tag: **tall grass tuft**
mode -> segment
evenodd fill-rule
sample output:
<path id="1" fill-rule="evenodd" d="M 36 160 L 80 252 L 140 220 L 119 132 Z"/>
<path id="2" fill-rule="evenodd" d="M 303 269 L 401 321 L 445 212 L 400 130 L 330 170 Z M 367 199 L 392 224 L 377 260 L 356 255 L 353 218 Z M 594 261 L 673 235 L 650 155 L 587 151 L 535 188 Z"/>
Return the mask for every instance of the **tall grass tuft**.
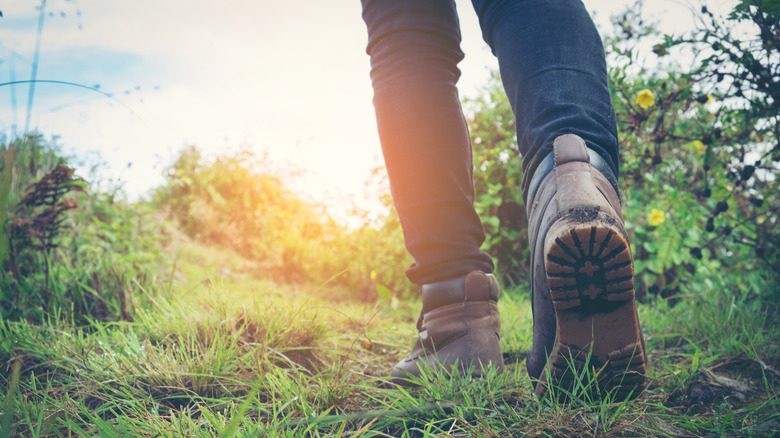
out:
<path id="1" fill-rule="evenodd" d="M 10 319 L 25 319 L 41 322 L 51 315 L 58 315 L 84 324 L 93 318 L 104 320 L 131 319 L 135 308 L 149 301 L 148 292 L 158 288 L 152 286 L 161 274 L 159 241 L 162 236 L 154 229 L 158 224 L 153 213 L 142 205 L 130 205 L 115 194 L 89 191 L 89 185 L 80 179 L 68 165 L 68 160 L 60 154 L 56 145 L 48 143 L 39 135 L 28 135 L 14 145 L 0 149 L 0 160 L 3 164 L 0 194 L 0 218 L 3 226 L 0 244 L 0 316 Z"/>

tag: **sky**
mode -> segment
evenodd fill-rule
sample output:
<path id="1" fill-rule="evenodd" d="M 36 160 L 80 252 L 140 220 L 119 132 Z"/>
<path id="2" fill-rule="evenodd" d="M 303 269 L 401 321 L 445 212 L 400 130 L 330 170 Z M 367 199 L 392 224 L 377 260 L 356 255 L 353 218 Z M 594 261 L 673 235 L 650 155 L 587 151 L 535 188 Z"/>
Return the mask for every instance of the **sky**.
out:
<path id="1" fill-rule="evenodd" d="M 297 1 L 245 0 L 206 1 L 202 0 L 47 0 L 41 37 L 37 78 L 94 86 L 114 99 L 79 87 L 42 83 L 36 84 L 28 126 L 49 138 L 55 135 L 66 153 L 107 162 L 101 177 L 120 181 L 131 200 L 140 198 L 163 181 L 162 170 L 185 145 L 195 145 L 209 155 L 246 148 L 264 154 L 281 166 L 290 163 L 305 172 L 289 184 L 309 198 L 331 202 L 360 197 L 372 168 L 382 164 L 373 106 L 364 25 L 358 0 L 301 0 Z M 0 83 L 31 78 L 41 2 L 34 0 L 14 0 L 0 4 Z M 466 59 L 459 65 L 463 73 L 459 85 L 461 96 L 475 97 L 498 65 L 482 39 L 470 2 L 458 0 Z M 5 144 L 24 130 L 28 112 L 29 85 L 0 86 L 0 139 Z M 672 32 L 693 28 L 689 2 L 682 0 L 645 1 L 648 14 L 659 20 L 663 31 Z M 627 0 L 585 0 L 600 29 L 611 29 L 608 17 L 634 3 Z M 369 208 L 372 201 L 358 200 Z M 85 166 L 78 171 L 88 177 Z"/>

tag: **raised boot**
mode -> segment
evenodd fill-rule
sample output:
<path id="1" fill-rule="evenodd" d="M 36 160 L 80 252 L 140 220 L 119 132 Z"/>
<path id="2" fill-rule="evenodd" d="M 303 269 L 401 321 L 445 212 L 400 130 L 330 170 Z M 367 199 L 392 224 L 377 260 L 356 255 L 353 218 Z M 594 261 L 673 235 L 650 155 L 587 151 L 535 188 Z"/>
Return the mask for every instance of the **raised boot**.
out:
<path id="1" fill-rule="evenodd" d="M 553 151 L 539 166 L 529 186 L 527 207 L 532 270 L 531 276 L 534 323 L 533 345 L 527 359 L 528 373 L 535 381 L 535 393 L 540 396 L 552 385 L 571 392 L 577 377 L 586 385 L 589 380 L 584 375 L 590 372 L 590 381 L 597 382 L 588 389 L 592 396 L 612 395 L 617 399 L 636 398 L 646 387 L 646 355 L 635 303 L 632 257 L 622 215 L 616 180 L 610 169 L 599 155 L 588 149 L 580 137 L 570 134 L 556 138 Z"/>
<path id="2" fill-rule="evenodd" d="M 500 346 L 500 324 L 497 302 L 499 295 L 499 289 L 495 276 L 479 271 L 474 271 L 465 276 L 422 286 L 423 309 L 417 324 L 419 334 L 410 355 L 398 363 L 391 372 L 391 382 L 403 386 L 411 386 L 408 377 L 421 375 L 420 367 L 453 371 L 457 363 L 457 371 L 463 374 L 471 367 L 471 376 L 480 377 L 484 367 L 493 366 L 503 369 L 503 358 Z"/>

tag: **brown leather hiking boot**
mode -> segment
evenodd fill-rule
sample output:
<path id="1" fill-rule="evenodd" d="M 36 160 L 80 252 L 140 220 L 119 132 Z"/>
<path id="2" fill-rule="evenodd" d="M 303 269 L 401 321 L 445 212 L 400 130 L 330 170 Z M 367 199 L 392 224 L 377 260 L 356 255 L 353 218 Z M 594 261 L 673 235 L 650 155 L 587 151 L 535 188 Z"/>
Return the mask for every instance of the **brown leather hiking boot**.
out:
<path id="1" fill-rule="evenodd" d="M 633 263 L 615 178 L 606 163 L 576 135 L 565 135 L 555 139 L 553 152 L 539 166 L 529 187 L 527 206 L 531 252 L 534 325 L 533 344 L 527 359 L 528 374 L 536 380 L 535 393 L 541 397 L 550 383 L 570 392 L 577 378 L 584 384 L 595 381 L 588 390 L 592 396 L 614 395 L 616 399 L 636 398 L 645 388 L 646 356 L 634 298 Z"/>
<path id="2" fill-rule="evenodd" d="M 499 295 L 499 289 L 495 276 L 479 271 L 474 271 L 465 276 L 422 286 L 423 309 L 417 324 L 419 335 L 410 355 L 398 363 L 391 372 L 391 382 L 403 386 L 413 386 L 407 379 L 411 376 L 420 376 L 420 367 L 430 366 L 435 369 L 452 370 L 457 363 L 458 371 L 464 374 L 469 367 L 473 367 L 471 375 L 477 377 L 482 375 L 483 367 L 495 366 L 503 370 L 503 358 L 500 346 L 500 324 L 497 302 Z"/>

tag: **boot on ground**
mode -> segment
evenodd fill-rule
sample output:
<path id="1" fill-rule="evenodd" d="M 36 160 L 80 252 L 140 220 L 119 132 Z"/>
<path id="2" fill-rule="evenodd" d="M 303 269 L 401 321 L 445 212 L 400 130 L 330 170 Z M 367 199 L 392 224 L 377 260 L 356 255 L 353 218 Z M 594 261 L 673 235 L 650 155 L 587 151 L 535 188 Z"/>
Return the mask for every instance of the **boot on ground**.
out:
<path id="1" fill-rule="evenodd" d="M 499 289 L 495 276 L 479 271 L 474 271 L 465 276 L 422 286 L 422 295 L 423 307 L 417 326 L 419 333 L 410 355 L 399 362 L 391 372 L 391 383 L 403 386 L 413 386 L 409 379 L 421 376 L 421 367 L 464 374 L 470 370 L 472 377 L 480 377 L 486 367 L 493 366 L 503 370 L 503 358 L 500 346 L 500 322 L 497 304 Z"/>
<path id="2" fill-rule="evenodd" d="M 577 379 L 586 384 L 592 382 L 588 390 L 595 397 L 611 396 L 618 400 L 637 397 L 646 387 L 646 353 L 637 314 L 633 277 L 633 262 L 627 233 L 622 215 L 616 180 L 609 167 L 600 156 L 588 148 L 580 137 L 570 134 L 556 138 L 553 151 L 538 168 L 529 186 L 527 207 L 531 266 L 532 299 L 534 318 L 533 344 L 527 358 L 527 369 L 535 384 L 535 393 L 540 396 L 554 386 L 564 394 L 573 390 Z"/>

